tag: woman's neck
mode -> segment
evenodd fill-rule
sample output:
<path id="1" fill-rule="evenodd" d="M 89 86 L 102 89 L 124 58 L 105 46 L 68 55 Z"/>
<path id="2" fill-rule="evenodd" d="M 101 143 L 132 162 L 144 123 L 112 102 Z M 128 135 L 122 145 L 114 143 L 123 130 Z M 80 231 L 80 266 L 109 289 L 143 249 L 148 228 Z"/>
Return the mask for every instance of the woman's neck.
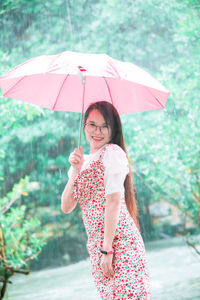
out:
<path id="1" fill-rule="evenodd" d="M 94 154 L 104 147 L 104 146 L 108 144 L 105 144 L 99 148 L 90 148 L 90 154 Z"/>

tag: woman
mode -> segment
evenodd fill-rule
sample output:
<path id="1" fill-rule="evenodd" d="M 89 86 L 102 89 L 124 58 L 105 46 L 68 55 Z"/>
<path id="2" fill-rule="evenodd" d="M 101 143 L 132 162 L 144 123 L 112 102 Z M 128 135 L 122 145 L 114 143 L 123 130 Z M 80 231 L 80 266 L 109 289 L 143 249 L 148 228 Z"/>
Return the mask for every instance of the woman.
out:
<path id="1" fill-rule="evenodd" d="M 100 101 L 90 105 L 85 113 L 84 126 L 86 137 L 90 145 L 90 155 L 83 155 L 82 146 L 70 154 L 69 159 L 71 166 L 68 174 L 69 180 L 63 192 L 61 200 L 61 208 L 64 213 L 70 213 L 74 208 L 78 202 L 81 207 L 83 220 L 88 237 L 87 246 L 90 257 L 94 281 L 102 299 L 106 300 L 119 299 L 151 299 L 149 276 L 144 244 L 139 229 L 139 224 L 137 218 L 137 208 L 133 190 L 132 178 L 126 150 L 124 142 L 119 114 L 112 104 L 105 101 Z"/>

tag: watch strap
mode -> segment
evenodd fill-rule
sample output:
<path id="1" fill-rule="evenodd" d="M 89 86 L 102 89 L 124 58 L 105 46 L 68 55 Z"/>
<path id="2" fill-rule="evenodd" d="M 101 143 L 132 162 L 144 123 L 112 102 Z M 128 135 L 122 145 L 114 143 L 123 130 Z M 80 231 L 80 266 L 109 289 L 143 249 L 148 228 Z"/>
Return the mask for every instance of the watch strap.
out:
<path id="1" fill-rule="evenodd" d="M 106 255 L 113 254 L 114 253 L 114 249 L 107 251 L 100 248 L 100 250 L 99 248 L 100 252 Z"/>

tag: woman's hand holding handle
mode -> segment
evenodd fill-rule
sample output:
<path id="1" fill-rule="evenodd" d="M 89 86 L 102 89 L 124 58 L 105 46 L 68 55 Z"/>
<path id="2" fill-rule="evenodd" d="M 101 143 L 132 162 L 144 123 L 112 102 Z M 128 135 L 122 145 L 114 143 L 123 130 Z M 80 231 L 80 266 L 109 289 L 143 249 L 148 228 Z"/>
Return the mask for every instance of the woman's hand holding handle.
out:
<path id="1" fill-rule="evenodd" d="M 76 148 L 75 149 L 70 155 L 69 157 L 69 161 L 73 168 L 77 170 L 78 174 L 79 173 L 83 164 L 84 160 L 83 151 L 82 146 L 80 146 L 80 149 Z"/>
<path id="2" fill-rule="evenodd" d="M 73 193 L 74 181 L 75 178 L 77 174 L 78 171 L 78 173 L 80 172 L 84 159 L 82 146 L 80 149 L 76 148 L 70 155 L 69 157 L 69 161 L 73 168 L 72 173 L 66 185 L 61 197 L 61 208 L 64 213 L 69 213 L 76 207 L 77 201 L 74 197 Z"/>

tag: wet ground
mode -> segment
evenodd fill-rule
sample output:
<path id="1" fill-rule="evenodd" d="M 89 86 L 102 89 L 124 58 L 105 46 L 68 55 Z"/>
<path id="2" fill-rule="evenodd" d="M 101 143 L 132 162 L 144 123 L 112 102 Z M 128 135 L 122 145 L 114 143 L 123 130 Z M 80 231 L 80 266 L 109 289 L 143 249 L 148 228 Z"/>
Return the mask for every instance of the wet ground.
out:
<path id="1" fill-rule="evenodd" d="M 200 300 L 200 256 L 197 255 L 192 248 L 187 246 L 180 238 L 170 238 L 170 239 L 152 242 L 146 244 L 146 249 L 151 279 L 152 295 L 153 300 Z M 99 298 L 91 274 L 89 259 L 77 263 L 69 266 L 34 272 L 27 276 L 21 275 L 12 278 L 13 284 L 9 286 L 8 292 L 5 299 L 12 300 L 66 300 L 70 299 L 77 300 L 99 300 Z M 200 244 L 198 248 L 200 251 Z"/>

